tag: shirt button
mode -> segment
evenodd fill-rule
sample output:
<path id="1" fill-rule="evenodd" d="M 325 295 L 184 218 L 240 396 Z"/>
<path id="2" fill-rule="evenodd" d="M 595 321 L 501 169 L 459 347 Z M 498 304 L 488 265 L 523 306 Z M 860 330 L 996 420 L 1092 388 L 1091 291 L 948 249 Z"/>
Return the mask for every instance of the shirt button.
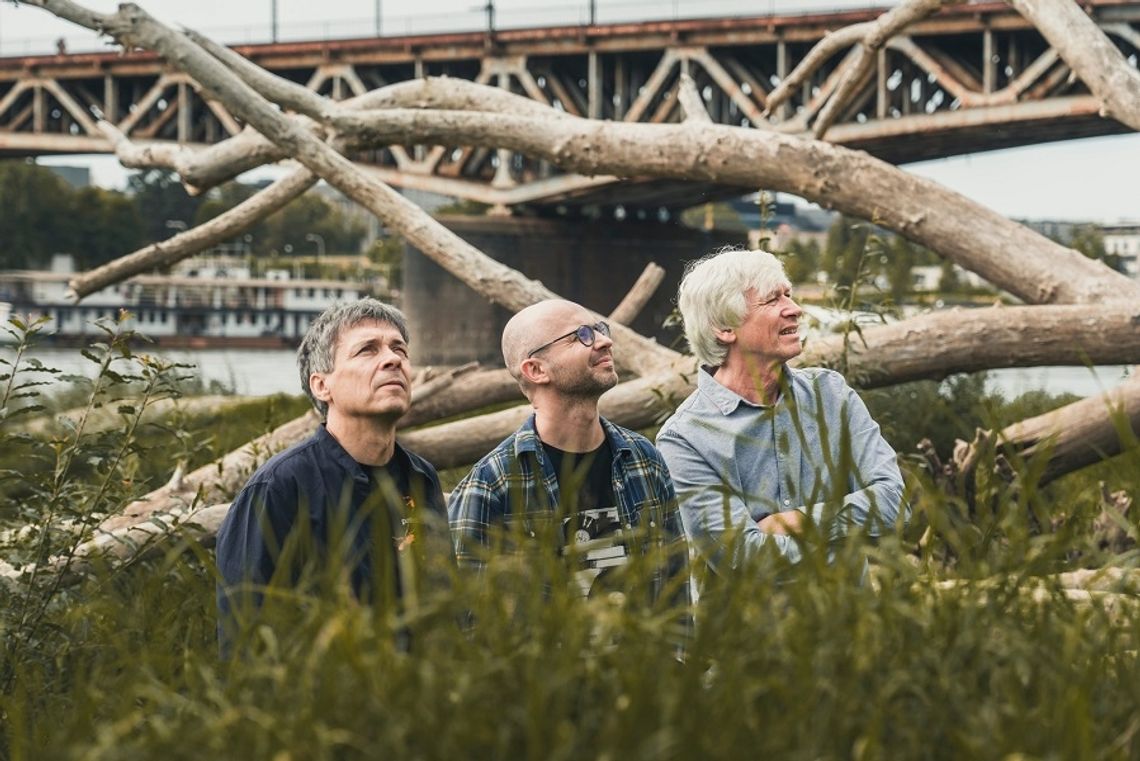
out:
<path id="1" fill-rule="evenodd" d="M 790 506 L 790 500 L 788 499 L 784 499 L 783 501 L 785 506 Z"/>

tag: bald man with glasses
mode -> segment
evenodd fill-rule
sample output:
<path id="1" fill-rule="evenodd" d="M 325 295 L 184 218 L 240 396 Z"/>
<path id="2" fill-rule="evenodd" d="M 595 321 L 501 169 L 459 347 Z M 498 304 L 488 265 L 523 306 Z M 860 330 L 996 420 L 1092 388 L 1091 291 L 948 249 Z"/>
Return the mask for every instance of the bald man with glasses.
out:
<path id="1" fill-rule="evenodd" d="M 621 585 L 621 569 L 635 553 L 661 549 L 663 561 L 653 571 L 652 588 L 656 599 L 672 580 L 670 598 L 688 594 L 683 580 L 685 549 L 675 492 L 662 456 L 645 437 L 604 420 L 597 409 L 600 395 L 617 384 L 609 326 L 586 308 L 568 301 L 550 299 L 521 310 L 507 323 L 502 336 L 503 360 L 534 408 L 533 416 L 473 467 L 451 494 L 448 511 L 459 566 L 482 568 L 497 536 L 542 537 L 560 543 L 560 551 L 574 562 L 574 579 L 586 597 Z"/>

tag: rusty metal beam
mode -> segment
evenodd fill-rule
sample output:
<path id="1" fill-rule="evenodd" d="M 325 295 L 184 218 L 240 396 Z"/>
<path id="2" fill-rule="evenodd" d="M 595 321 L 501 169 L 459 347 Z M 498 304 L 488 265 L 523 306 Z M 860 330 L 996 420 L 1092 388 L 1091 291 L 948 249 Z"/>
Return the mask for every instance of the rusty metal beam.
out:
<path id="1" fill-rule="evenodd" d="M 493 42 L 482 32 L 239 46 L 237 50 L 269 69 L 309 75 L 309 86 L 341 98 L 383 83 L 434 74 L 472 78 L 548 103 L 555 99 L 571 114 L 631 121 L 664 121 L 675 117 L 674 63 L 693 71 L 715 121 L 758 124 L 787 133 L 805 129 L 850 66 L 851 55 L 836 54 L 773 118 L 761 115 L 773 77 L 781 80 L 816 41 L 835 28 L 876 18 L 882 10 L 864 10 L 750 18 L 698 19 L 498 31 Z M 1081 96 L 1083 90 L 1027 21 L 1005 3 L 993 1 L 948 8 L 914 26 L 879 53 L 876 65 L 827 136 L 894 162 L 1077 136 L 1123 131 L 1120 125 L 1100 119 Z M 171 74 L 154 54 L 135 52 L 0 58 L 0 115 L 10 117 L 0 132 L 3 155 L 108 151 L 107 145 L 60 132 L 89 129 L 100 113 L 136 136 L 175 137 L 183 144 L 218 140 L 241 129 L 231 115 L 181 75 Z M 582 178 L 562 177 L 548 163 L 502 151 L 466 147 L 398 145 L 370 153 L 395 184 L 455 194 L 494 205 L 576 203 L 683 204 L 694 195 L 669 182 L 582 183 Z M 1091 0 L 1083 4 L 1128 55 L 1139 39 L 1140 0 Z M 154 107 L 177 84 L 177 96 L 162 114 Z M 1006 75 L 993 58 L 1006 52 L 1014 74 Z M 54 102 L 59 103 L 63 118 L 51 119 Z"/>

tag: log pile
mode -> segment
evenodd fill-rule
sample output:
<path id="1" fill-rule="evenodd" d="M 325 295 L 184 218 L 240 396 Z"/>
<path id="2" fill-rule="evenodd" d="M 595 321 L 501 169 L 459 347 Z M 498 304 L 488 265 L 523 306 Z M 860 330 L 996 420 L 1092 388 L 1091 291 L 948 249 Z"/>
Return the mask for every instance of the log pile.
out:
<path id="1" fill-rule="evenodd" d="M 869 219 L 982 276 L 1027 304 L 925 315 L 811 343 L 800 362 L 841 368 L 855 385 L 870 387 L 998 367 L 1050 364 L 1140 363 L 1140 283 L 932 182 L 866 155 L 824 141 L 828 129 L 885 42 L 953 0 L 907 0 L 874 22 L 834 32 L 768 97 L 769 110 L 831 56 L 847 54 L 842 79 L 812 123 L 746 128 L 712 124 L 691 82 L 682 81 L 679 97 L 686 118 L 679 124 L 640 124 L 579 118 L 499 89 L 455 79 L 429 78 L 385 86 L 339 104 L 260 68 L 199 34 L 171 29 L 130 3 L 113 13 L 98 13 L 70 0 L 24 0 L 65 19 L 108 36 L 126 49 L 147 48 L 190 77 L 247 126 L 243 132 L 207 149 L 139 147 L 103 124 L 124 166 L 172 168 L 191 192 L 199 193 L 257 166 L 289 157 L 300 166 L 240 206 L 202 225 L 74 278 L 69 288 L 76 299 L 155 266 L 172 263 L 240 232 L 323 179 L 377 217 L 382 224 L 483 296 L 513 311 L 558 294 L 485 255 L 345 155 L 345 151 L 403 145 L 508 148 L 582 174 L 670 178 L 789 192 L 852 216 Z M 437 426 L 430 423 L 486 404 L 520 398 L 510 377 L 497 368 L 467 369 L 421 383 L 401 440 L 440 467 L 472 463 L 530 414 L 526 404 Z M 1140 76 L 1072 0 L 1008 0 L 1050 40 L 1066 63 L 1102 102 L 1104 114 L 1140 130 Z M 1016 449 L 1049 448 L 1053 477 L 1120 450 L 1123 426 L 1140 433 L 1140 383 L 1131 382 L 1112 393 L 991 434 Z M 627 380 L 602 397 L 602 414 L 630 428 L 651 425 L 689 392 L 695 379 L 695 361 L 625 327 L 640 296 L 614 313 L 615 357 Z M 229 499 L 258 461 L 311 431 L 316 419 L 307 415 L 134 503 L 99 526 L 95 543 L 167 514 L 180 518 Z M 957 466 L 968 469 L 972 450 L 965 444 Z"/>

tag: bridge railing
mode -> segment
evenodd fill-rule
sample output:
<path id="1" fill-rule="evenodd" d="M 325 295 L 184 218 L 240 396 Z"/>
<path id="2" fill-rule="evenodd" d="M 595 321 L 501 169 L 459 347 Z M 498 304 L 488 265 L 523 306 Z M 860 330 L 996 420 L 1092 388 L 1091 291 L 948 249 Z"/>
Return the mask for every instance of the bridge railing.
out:
<path id="1" fill-rule="evenodd" d="M 555 26 L 641 22 L 695 18 L 735 17 L 771 15 L 790 16 L 875 6 L 884 7 L 896 4 L 896 0 L 592 0 L 564 0 L 542 5 L 508 6 L 494 5 L 493 14 L 487 10 L 487 0 L 471 0 L 465 9 L 447 13 L 421 13 L 413 15 L 382 15 L 379 24 L 379 36 L 402 36 L 456 32 L 486 31 L 491 25 L 497 30 Z M 54 36 L 21 36 L 21 15 L 44 14 L 38 9 L 0 7 L 0 57 L 102 51 L 107 49 L 107 42 L 94 34 L 69 25 L 59 27 L 64 31 Z M 377 34 L 376 16 L 298 21 L 279 16 L 275 41 L 313 41 L 358 38 Z M 264 21 L 230 26 L 196 26 L 196 30 L 230 45 L 274 42 L 272 19 L 267 15 Z M 362 8 L 373 3 L 361 1 Z"/>

